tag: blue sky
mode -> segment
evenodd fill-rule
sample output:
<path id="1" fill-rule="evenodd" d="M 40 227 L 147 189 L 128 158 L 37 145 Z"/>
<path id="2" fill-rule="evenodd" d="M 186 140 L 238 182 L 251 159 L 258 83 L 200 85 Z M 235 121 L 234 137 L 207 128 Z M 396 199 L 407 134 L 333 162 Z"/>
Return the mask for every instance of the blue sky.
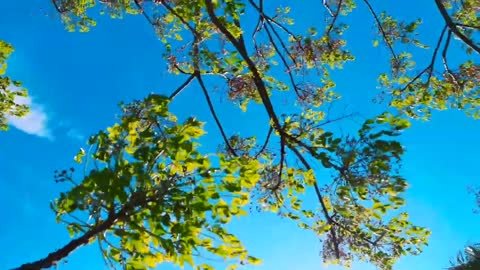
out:
<path id="1" fill-rule="evenodd" d="M 87 136 L 114 123 L 118 102 L 141 98 L 151 92 L 168 94 L 183 78 L 174 78 L 166 73 L 161 56 L 162 46 L 142 17 L 129 17 L 125 20 L 100 19 L 97 27 L 87 34 L 66 32 L 48 1 L 14 1 L 0 0 L 0 38 L 14 45 L 16 49 L 9 62 L 8 75 L 24 82 L 31 96 L 32 114 L 27 120 L 16 123 L 7 133 L 0 133 L 0 202 L 4 219 L 0 224 L 0 270 L 43 257 L 69 240 L 66 230 L 56 223 L 47 203 L 57 196 L 62 187 L 53 183 L 53 171 L 73 165 L 73 156 L 83 144 Z M 432 230 L 430 245 L 421 256 L 404 258 L 396 265 L 395 270 L 420 269 L 441 269 L 448 266 L 448 261 L 464 244 L 480 240 L 480 216 L 473 213 L 474 199 L 466 187 L 478 184 L 479 123 L 456 111 L 434 113 L 430 122 L 416 122 L 400 139 L 408 150 L 404 158 L 403 173 L 411 185 L 407 195 L 407 209 L 415 222 Z M 232 228 L 253 254 L 263 259 L 264 263 L 256 269 L 322 269 L 319 242 L 312 233 L 299 229 L 294 223 L 270 214 L 255 214 L 232 224 Z M 378 59 L 387 56 L 386 52 L 371 47 L 368 34 L 348 34 L 353 39 L 349 44 L 358 61 L 347 65 L 345 71 L 350 75 L 336 75 L 338 90 L 344 97 L 342 104 L 348 104 L 349 110 L 370 115 L 382 108 L 370 102 L 375 93 L 375 77 L 384 65 Z M 197 87 L 190 87 L 172 106 L 174 113 L 181 116 L 192 114 L 207 122 L 208 140 L 203 143 L 205 149 L 215 149 L 217 132 Z M 228 132 L 250 133 L 258 130 L 263 133 L 264 127 L 251 119 L 252 115 L 265 113 L 260 107 L 251 107 L 251 114 L 241 115 L 237 109 L 224 104 L 220 95 L 212 95 Z M 433 1 L 422 1 L 414 11 L 407 7 L 415 1 L 409 0 L 395 10 L 399 15 L 414 19 L 424 11 L 425 23 L 421 31 L 431 45 L 443 24 L 434 7 Z M 104 269 L 96 245 L 77 250 L 60 269 Z M 307 23 L 319 20 L 318 9 L 306 8 L 295 11 L 302 15 L 300 22 Z M 357 11 L 351 18 L 353 32 L 366 24 Z M 370 266 L 355 264 L 352 269 L 374 269 Z M 226 121 L 227 114 L 236 116 L 236 121 Z M 249 130 L 241 126 L 254 123 Z"/>

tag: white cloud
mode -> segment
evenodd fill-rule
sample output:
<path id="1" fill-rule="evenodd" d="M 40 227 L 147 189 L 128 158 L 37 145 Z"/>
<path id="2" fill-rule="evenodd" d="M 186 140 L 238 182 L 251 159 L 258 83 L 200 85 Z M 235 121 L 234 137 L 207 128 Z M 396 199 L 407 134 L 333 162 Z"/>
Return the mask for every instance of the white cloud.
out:
<path id="1" fill-rule="evenodd" d="M 16 97 L 15 102 L 19 104 L 24 104 L 30 106 L 30 112 L 26 115 L 22 117 L 7 116 L 7 120 L 9 124 L 22 131 L 26 133 L 38 136 L 47 138 L 52 139 L 51 133 L 47 126 L 48 119 L 47 115 L 41 106 L 32 101 L 31 97 Z"/>

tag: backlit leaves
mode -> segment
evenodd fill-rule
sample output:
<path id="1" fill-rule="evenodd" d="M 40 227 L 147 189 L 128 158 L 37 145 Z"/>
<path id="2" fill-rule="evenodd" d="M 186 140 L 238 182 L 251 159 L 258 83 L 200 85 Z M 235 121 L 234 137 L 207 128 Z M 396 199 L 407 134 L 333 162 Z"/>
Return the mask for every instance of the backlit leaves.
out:
<path id="1" fill-rule="evenodd" d="M 8 129 L 7 118 L 8 116 L 17 117 L 21 117 L 27 114 L 29 110 L 28 105 L 19 103 L 19 99 L 27 97 L 27 90 L 22 87 L 22 83 L 20 81 L 16 81 L 5 75 L 7 67 L 7 60 L 10 55 L 14 50 L 11 45 L 4 41 L 0 40 L 0 131 Z"/>
<path id="2" fill-rule="evenodd" d="M 198 251 L 210 252 L 225 259 L 236 259 L 243 263 L 257 263 L 256 259 L 248 256 L 238 240 L 223 227 L 234 217 L 248 214 L 243 208 L 249 204 L 260 210 L 271 211 L 297 222 L 300 228 L 313 230 L 323 241 L 323 257 L 326 262 L 349 264 L 355 259 L 371 261 L 382 269 L 391 269 L 395 261 L 407 254 L 418 254 L 426 243 L 429 231 L 410 223 L 407 214 L 398 211 L 405 203 L 403 196 L 408 184 L 400 174 L 400 163 L 404 148 L 392 138 L 411 125 L 403 116 L 428 119 L 432 109 L 459 108 L 478 118 L 479 66 L 471 58 L 451 67 L 448 61 L 449 43 L 459 37 L 468 54 L 475 51 L 478 11 L 472 1 L 439 1 L 448 9 L 446 23 L 432 52 L 432 60 L 419 70 L 413 46 L 428 50 L 418 35 L 422 20 L 404 21 L 385 11 L 379 13 L 370 1 L 323 1 L 326 17 L 323 24 L 310 26 L 297 33 L 289 29 L 296 21 L 292 15 L 294 7 L 276 6 L 266 8 L 262 2 L 233 0 L 217 1 L 159 0 L 153 1 L 129 0 L 113 1 L 55 0 L 55 4 L 68 29 L 86 31 L 95 25 L 92 12 L 96 6 L 113 18 L 120 18 L 126 14 L 142 16 L 151 24 L 164 46 L 163 56 L 169 72 L 181 76 L 187 75 L 199 82 L 224 140 L 216 161 L 198 152 L 199 139 L 204 133 L 201 122 L 192 117 L 180 123 L 167 109 L 168 99 L 153 94 L 143 101 L 123 106 L 124 114 L 118 123 L 92 137 L 90 141 L 94 151 L 83 159 L 93 159 L 95 167 L 80 184 L 61 196 L 55 206 L 59 218 L 77 211 L 88 211 L 91 224 L 100 224 L 114 213 L 122 217 L 98 240 L 105 245 L 103 254 L 115 263 L 125 264 L 130 269 L 150 267 L 166 261 L 182 265 L 195 263 L 192 257 Z M 347 114 L 335 119 L 322 106 L 340 97 L 333 91 L 336 85 L 332 75 L 355 59 L 348 47 L 344 34 L 349 27 L 345 18 L 361 3 L 376 26 L 373 44 L 388 49 L 387 69 L 378 78 L 383 95 L 392 111 L 366 121 L 355 134 L 340 134 L 326 128 L 327 124 L 353 116 Z M 207 78 L 244 112 L 252 102 L 265 106 L 268 116 L 269 130 L 264 142 L 255 137 L 227 136 L 202 81 Z M 272 102 L 274 96 L 284 97 L 287 102 L 284 110 Z M 78 233 L 89 226 L 70 222 L 69 230 Z M 310 191 L 315 193 L 315 204 L 306 204 L 303 200 Z M 209 265 L 199 265 L 197 269 L 211 269 Z M 80 152 L 75 161 L 80 161 L 85 152 Z M 215 237 L 203 237 L 204 231 Z"/>
<path id="3" fill-rule="evenodd" d="M 137 101 L 122 106 L 123 112 L 119 123 L 91 137 L 89 144 L 95 149 L 91 155 L 83 157 L 94 163 L 94 168 L 77 184 L 71 175 L 67 177 L 74 186 L 70 191 L 63 193 L 52 205 L 58 221 L 65 222 L 71 235 L 78 235 L 97 228 L 102 228 L 97 237 L 104 256 L 111 265 L 123 264 L 128 269 L 141 269 L 154 268 L 158 263 L 169 262 L 182 266 L 196 264 L 194 257 L 207 252 L 225 259 L 258 263 L 257 259 L 250 257 L 239 240 L 225 229 L 224 225 L 234 217 L 246 214 L 244 207 L 249 201 L 249 192 L 259 179 L 260 164 L 256 161 L 243 158 L 222 157 L 220 169 L 213 167 L 210 158 L 199 153 L 197 139 L 204 133 L 201 122 L 191 117 L 180 123 L 167 109 L 168 98 L 152 95 L 141 101 Z M 81 150 L 75 161 L 80 162 L 86 151 Z"/>

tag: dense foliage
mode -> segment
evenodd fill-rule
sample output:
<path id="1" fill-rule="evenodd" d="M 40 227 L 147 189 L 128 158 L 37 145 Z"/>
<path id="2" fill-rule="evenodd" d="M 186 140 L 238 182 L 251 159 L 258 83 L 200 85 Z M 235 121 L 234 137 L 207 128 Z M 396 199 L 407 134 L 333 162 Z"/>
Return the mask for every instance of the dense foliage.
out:
<path id="1" fill-rule="evenodd" d="M 466 247 L 464 251 L 459 253 L 457 256 L 455 261 L 451 262 L 453 266 L 448 269 L 453 270 L 471 270 L 480 269 L 480 246 L 477 244 L 470 246 Z"/>
<path id="2" fill-rule="evenodd" d="M 8 129 L 7 117 L 22 117 L 28 113 L 28 105 L 19 103 L 17 98 L 23 97 L 27 97 L 27 92 L 25 88 L 21 88 L 22 83 L 20 81 L 12 80 L 10 77 L 6 76 L 7 62 L 6 62 L 8 58 L 13 51 L 13 47 L 8 43 L 4 41 L 0 40 L 0 131 Z"/>
<path id="3" fill-rule="evenodd" d="M 74 240 L 42 260 L 24 265 L 19 269 L 34 269 L 50 267 L 81 245 L 97 241 L 107 264 L 113 267 L 123 265 L 128 269 L 148 269 L 166 261 L 182 266 L 187 263 L 200 269 L 211 269 L 209 264 L 197 264 L 193 256 L 203 253 L 210 253 L 240 264 L 260 262 L 246 251 L 239 240 L 224 228 L 231 218 L 247 214 L 244 207 L 251 204 L 262 210 L 275 212 L 298 223 L 299 227 L 315 232 L 323 242 L 323 258 L 325 262 L 349 265 L 354 260 L 364 260 L 389 270 L 401 256 L 420 253 L 430 233 L 427 229 L 413 224 L 406 213 L 400 210 L 405 203 L 402 197 L 408 184 L 399 172 L 403 147 L 392 138 L 410 126 L 409 118 L 428 119 L 432 109 L 458 108 L 478 119 L 480 66 L 473 61 L 480 51 L 476 38 L 480 30 L 478 0 L 434 1 L 445 22 L 439 29 L 439 37 L 428 63 L 415 64 L 412 46 L 428 49 L 417 35 L 421 20 L 403 21 L 386 11 L 378 13 L 369 1 L 337 0 L 323 1 L 327 19 L 298 32 L 292 30 L 295 23 L 293 10 L 298 2 L 287 8 L 263 1 L 217 0 L 192 1 L 184 0 L 52 0 L 68 30 L 87 31 L 96 24 L 94 12 L 106 13 L 113 18 L 121 18 L 128 14 L 144 16 L 164 44 L 164 58 L 171 73 L 185 77 L 185 82 L 167 96 L 156 95 L 122 106 L 123 114 L 117 124 L 89 139 L 90 151 L 80 151 L 76 161 L 88 163 L 84 175 L 78 182 L 70 170 L 58 172 L 57 181 L 70 183 L 74 186 L 51 205 L 60 222 L 65 222 Z M 358 4 L 365 6 L 377 29 L 372 45 L 383 46 L 389 53 L 389 68 L 378 77 L 383 99 L 389 100 L 384 113 L 364 122 L 356 133 L 345 135 L 328 130 L 328 124 L 340 120 L 329 115 L 328 104 L 341 97 L 334 92 L 335 82 L 330 74 L 354 59 L 343 36 L 348 27 L 345 21 Z M 239 135 L 228 136 L 211 101 L 207 82 L 226 88 L 226 97 L 246 113 L 253 101 L 265 107 L 269 124 L 265 141 Z M 203 131 L 201 122 L 193 118 L 179 122 L 168 110 L 168 103 L 195 81 L 198 91 L 204 96 L 222 136 L 222 149 L 218 155 L 202 155 L 197 149 Z M 454 37 L 460 41 L 455 54 L 462 54 L 461 63 L 450 64 L 448 52 Z M 316 205 L 303 204 L 302 199 L 310 188 L 318 200 Z M 273 100 L 274 96 L 285 96 L 293 106 L 277 106 Z M 319 179 L 316 167 L 331 175 L 330 179 Z"/>

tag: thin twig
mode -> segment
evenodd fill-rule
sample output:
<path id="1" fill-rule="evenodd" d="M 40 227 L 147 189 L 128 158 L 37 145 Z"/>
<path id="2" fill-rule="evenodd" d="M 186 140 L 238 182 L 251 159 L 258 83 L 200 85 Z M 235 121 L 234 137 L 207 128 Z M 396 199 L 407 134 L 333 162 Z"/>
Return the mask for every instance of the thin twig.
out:
<path id="1" fill-rule="evenodd" d="M 205 85 L 204 84 L 202 77 L 198 72 L 195 77 L 199 83 L 202 90 L 206 99 L 209 109 L 215 121 L 223 139 L 229 151 L 235 156 L 237 156 L 237 154 L 230 144 L 226 134 L 222 125 L 217 115 L 209 95 Z"/>
<path id="2" fill-rule="evenodd" d="M 144 15 L 145 19 L 153 26 L 155 25 L 155 23 L 153 19 L 145 12 L 141 4 L 138 0 L 134 0 L 134 2 L 137 7 L 142 15 Z"/>
<path id="3" fill-rule="evenodd" d="M 160 1 L 165 8 L 181 21 L 192 33 L 197 39 L 199 39 L 201 35 L 191 25 L 186 21 L 185 21 L 184 17 L 180 15 L 164 0 L 160 0 Z"/>
<path id="4" fill-rule="evenodd" d="M 459 23 L 455 23 L 455 25 L 459 27 L 468 28 L 476 30 L 480 30 L 480 26 L 476 26 L 472 25 Z"/>
<path id="5" fill-rule="evenodd" d="M 326 219 L 329 224 L 333 225 L 335 224 L 333 219 L 332 219 L 326 206 L 325 201 L 319 187 L 317 182 L 315 181 L 314 185 L 314 189 L 321 206 L 323 212 Z M 307 170 L 311 170 L 311 167 L 307 161 L 299 151 L 299 150 L 289 143 L 287 143 L 287 147 L 296 154 L 296 155 Z M 331 226 L 330 232 L 331 231 L 334 244 L 335 254 L 337 259 L 340 259 L 340 254 L 339 243 L 336 232 L 334 226 Z"/>
<path id="6" fill-rule="evenodd" d="M 437 54 L 445 33 L 447 29 L 447 26 L 445 26 L 442 30 L 441 34 L 437 42 L 436 46 L 432 55 L 432 57 L 431 61 L 429 65 L 429 72 L 426 84 L 428 88 L 431 79 L 434 69 L 434 67 L 437 56 Z"/>
<path id="7" fill-rule="evenodd" d="M 363 1 L 367 6 L 370 12 L 374 18 L 376 22 L 377 26 L 381 32 L 382 36 L 390 51 L 396 62 L 397 64 L 399 61 L 394 50 L 392 45 L 388 39 L 385 31 L 377 14 L 376 13 L 368 0 L 363 0 Z"/>
<path id="8" fill-rule="evenodd" d="M 285 148 L 286 145 L 285 136 L 281 136 L 280 141 L 280 155 L 279 170 L 278 174 L 279 173 L 276 185 L 275 186 L 272 190 L 275 191 L 277 191 L 280 186 L 282 181 L 282 177 L 285 160 L 286 153 Z"/>
<path id="9" fill-rule="evenodd" d="M 301 98 L 301 96 L 298 90 L 298 88 L 293 77 L 293 75 L 289 65 L 285 58 L 282 54 L 280 50 L 273 39 L 272 35 L 268 28 L 268 24 L 265 28 L 268 38 L 270 42 L 274 48 L 281 60 L 287 70 L 287 71 L 292 87 L 297 95 L 298 98 Z M 288 50 L 285 51 L 288 53 Z M 289 56 L 292 58 L 294 57 Z"/>
<path id="10" fill-rule="evenodd" d="M 283 41 L 283 40 L 280 36 L 278 32 L 273 26 L 271 22 L 267 21 L 270 28 L 276 37 L 279 42 L 281 46 L 294 64 L 297 66 L 297 59 L 291 55 L 291 54 L 286 45 Z M 286 67 L 288 68 L 289 71 L 290 69 L 290 67 Z"/>
<path id="11" fill-rule="evenodd" d="M 255 159 L 259 157 L 258 156 L 264 152 L 269 142 L 270 137 L 273 132 L 273 128 L 270 126 L 264 143 L 262 147 L 259 151 L 254 157 Z"/>
<path id="12" fill-rule="evenodd" d="M 322 3 L 326 10 L 329 12 L 330 16 L 335 17 L 335 16 L 330 7 L 328 3 L 327 4 L 327 0 L 322 0 Z"/>
<path id="13" fill-rule="evenodd" d="M 441 34 L 437 42 L 437 44 L 432 55 L 432 56 L 430 64 L 419 73 L 403 87 L 400 91 L 401 92 L 405 91 L 411 85 L 418 80 L 421 76 L 427 72 L 428 72 L 428 77 L 426 85 L 428 86 L 430 82 L 431 78 L 434 68 L 435 60 L 444 35 L 447 28 L 446 25 L 442 30 Z"/>
<path id="14" fill-rule="evenodd" d="M 280 130 L 281 126 L 279 120 L 274 111 L 274 109 L 269 97 L 268 92 L 260 74 L 260 73 L 255 64 L 249 56 L 245 45 L 239 42 L 222 23 L 215 14 L 213 5 L 212 0 L 205 0 L 207 11 L 210 17 L 212 22 L 226 37 L 232 44 L 236 49 L 245 61 L 249 69 L 253 76 L 253 80 L 259 94 L 261 98 L 265 108 L 276 130 Z"/>
<path id="15" fill-rule="evenodd" d="M 193 74 L 191 74 L 186 81 L 181 84 L 169 97 L 169 100 L 173 100 L 176 96 L 188 86 L 195 77 L 195 75 Z"/>
<path id="16" fill-rule="evenodd" d="M 274 24 L 281 29 L 291 36 L 296 41 L 298 41 L 296 35 L 287 28 L 263 12 L 263 7 L 262 9 L 253 2 L 253 0 L 249 0 L 249 1 L 254 8 L 258 11 L 260 15 L 266 19 L 268 21 Z M 261 3 L 263 3 L 262 1 Z"/>
<path id="17" fill-rule="evenodd" d="M 451 38 L 452 34 L 451 30 L 450 32 L 449 30 L 447 36 L 445 43 L 442 53 L 442 60 L 444 67 L 445 71 L 449 74 L 457 86 L 458 85 L 459 85 L 456 75 L 451 71 L 448 65 L 447 56 L 447 54 Z"/>
<path id="18" fill-rule="evenodd" d="M 326 36 L 329 36 L 331 31 L 332 31 L 334 25 L 339 16 L 339 12 L 340 13 L 343 1 L 344 0 L 339 0 L 337 8 L 335 14 L 333 15 L 333 19 L 329 26 L 329 27 L 326 32 Z"/>

